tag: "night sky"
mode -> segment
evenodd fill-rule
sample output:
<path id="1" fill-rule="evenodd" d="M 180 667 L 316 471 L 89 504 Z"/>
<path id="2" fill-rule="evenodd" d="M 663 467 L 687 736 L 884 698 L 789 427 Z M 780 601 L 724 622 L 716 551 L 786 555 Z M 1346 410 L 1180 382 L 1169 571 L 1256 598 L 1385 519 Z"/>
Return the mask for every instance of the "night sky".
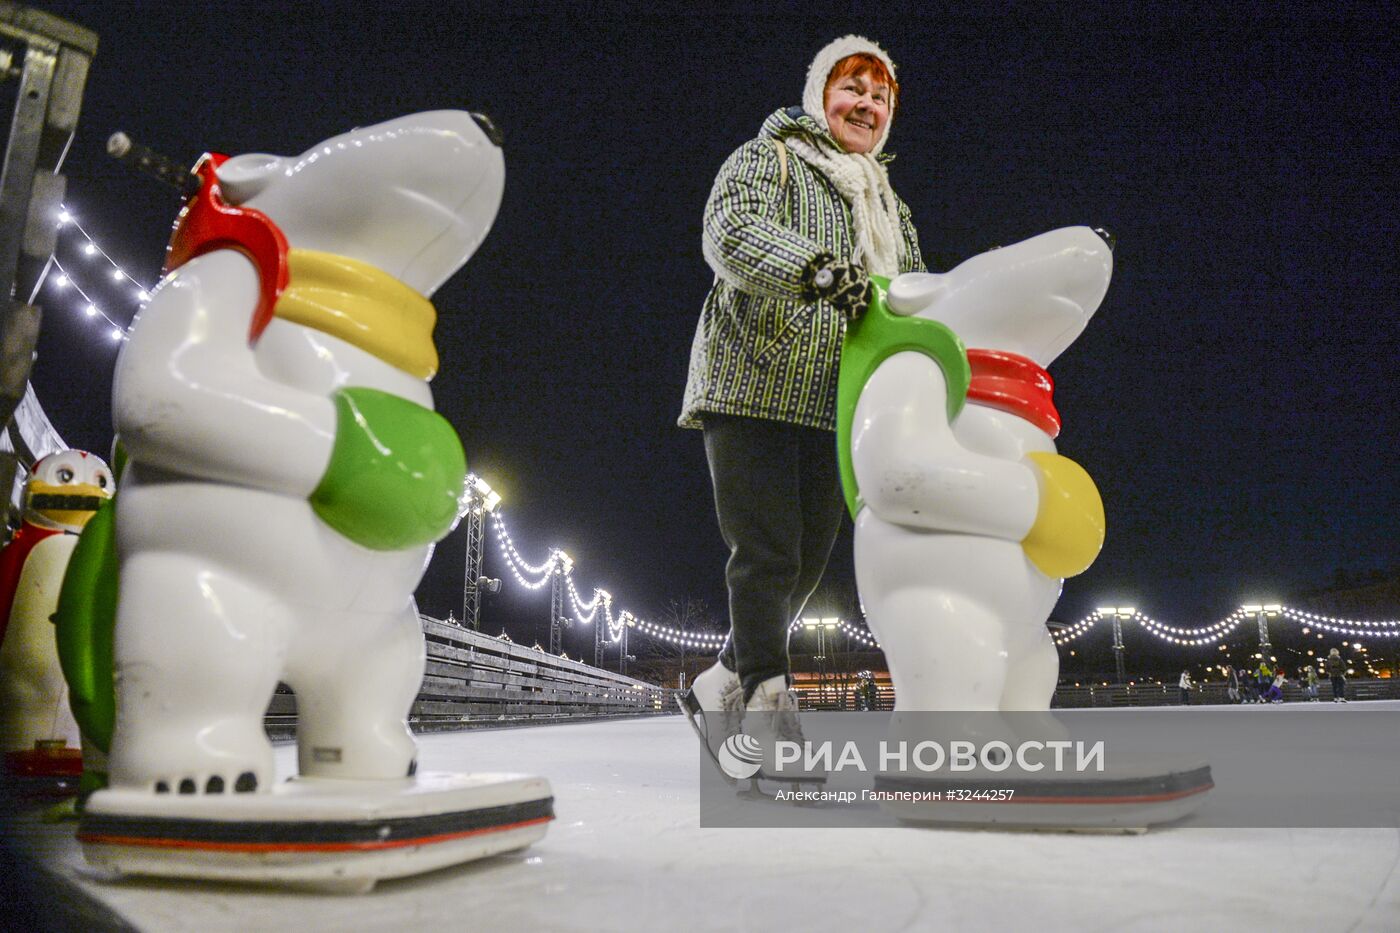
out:
<path id="1" fill-rule="evenodd" d="M 1032 13 L 1008 3 L 696 6 L 666 10 L 408 2 L 395 5 L 51 2 L 41 7 L 100 33 L 78 135 L 66 162 L 70 205 L 88 230 L 141 282 L 154 281 L 179 198 L 106 158 L 103 142 L 117 128 L 186 164 L 206 150 L 290 154 L 353 127 L 436 107 L 486 110 L 504 131 L 508 183 L 498 219 L 482 250 L 434 296 L 443 369 L 433 384 L 438 408 L 460 431 L 472 466 L 498 488 L 514 540 L 537 563 L 553 545 L 572 553 L 579 590 L 610 589 L 619 607 L 656 621 L 669 599 L 696 597 L 724 608 L 723 561 L 700 434 L 675 427 L 696 319 L 712 276 L 700 253 L 700 216 L 717 167 L 774 109 L 799 102 L 808 61 L 830 38 L 856 31 L 882 42 L 898 65 L 903 94 L 890 139 L 892 186 L 911 205 L 929 268 L 939 272 L 976 253 L 1063 225 L 1104 225 L 1118 235 L 1113 286 L 1087 331 L 1051 368 L 1064 427 L 1058 446 L 1093 475 L 1106 502 L 1108 542 L 1093 569 L 1068 583 L 1054 618 L 1074 622 L 1099 604 L 1132 604 L 1170 625 L 1208 625 L 1244 602 L 1289 597 L 1327 584 L 1340 568 L 1355 575 L 1400 567 L 1397 384 L 1397 55 L 1393 7 L 1213 3 L 1162 8 L 1082 2 Z M 72 445 L 108 451 L 114 344 L 66 297 L 49 289 L 34 386 L 59 431 Z M 483 607 L 483 629 L 543 638 L 549 595 L 517 587 L 488 540 L 486 572 L 507 582 Z M 441 543 L 417 596 L 425 613 L 461 612 L 462 529 Z M 839 539 L 828 581 L 850 580 L 850 529 Z M 136 302 L 111 297 L 102 306 L 125 323 Z M 564 637 L 571 654 L 593 640 L 577 628 Z M 70 240 L 61 256 L 87 288 Z"/>

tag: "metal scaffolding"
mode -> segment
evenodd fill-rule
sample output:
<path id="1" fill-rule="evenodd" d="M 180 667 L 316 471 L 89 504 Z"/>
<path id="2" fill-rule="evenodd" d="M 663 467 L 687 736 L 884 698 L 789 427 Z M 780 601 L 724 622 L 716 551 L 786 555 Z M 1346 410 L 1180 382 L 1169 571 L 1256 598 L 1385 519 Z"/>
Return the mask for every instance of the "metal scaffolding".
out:
<path id="1" fill-rule="evenodd" d="M 52 15 L 0 0 L 0 83 L 16 82 L 11 123 L 0 171 L 0 319 L 0 428 L 8 428 L 26 393 L 40 327 L 41 313 L 31 303 L 48 269 L 57 242 L 58 212 L 65 193 L 66 178 L 58 172 L 76 128 L 88 69 L 97 49 L 97 34 Z M 19 469 L 33 454 L 18 431 L 9 431 L 10 449 L 0 452 L 0 488 L 9 494 Z"/>
<path id="2" fill-rule="evenodd" d="M 482 576 L 486 516 L 495 510 L 502 498 L 481 477 L 469 473 L 464 494 L 466 547 L 462 625 L 473 630 L 479 630 L 482 591 L 494 593 L 500 590 L 500 580 Z"/>
<path id="3" fill-rule="evenodd" d="M 605 618 L 595 616 L 594 626 L 595 630 L 594 651 L 593 666 L 598 668 L 602 667 L 605 652 L 607 623 Z"/>
<path id="4" fill-rule="evenodd" d="M 548 650 L 550 654 L 559 655 L 562 651 L 562 629 L 569 622 L 565 614 L 566 584 L 567 578 L 563 563 L 557 561 L 551 581 L 551 615 Z"/>
<path id="5" fill-rule="evenodd" d="M 471 501 L 477 497 L 468 493 L 468 510 L 465 517 L 466 533 L 466 558 L 464 584 L 462 625 L 473 630 L 479 630 L 481 591 L 480 585 L 483 557 L 484 527 L 484 511 L 478 504 Z"/>

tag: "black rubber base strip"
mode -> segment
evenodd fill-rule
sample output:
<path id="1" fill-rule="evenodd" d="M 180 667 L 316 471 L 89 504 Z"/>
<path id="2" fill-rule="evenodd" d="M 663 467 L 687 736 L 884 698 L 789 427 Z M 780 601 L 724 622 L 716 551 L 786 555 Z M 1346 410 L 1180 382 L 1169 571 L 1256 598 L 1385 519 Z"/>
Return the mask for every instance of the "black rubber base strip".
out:
<path id="1" fill-rule="evenodd" d="M 80 841 L 117 844 L 155 844 L 159 842 L 194 845 L 206 843 L 222 846 L 239 845 L 369 845 L 386 848 L 416 840 L 461 836 L 553 819 L 553 797 L 501 806 L 425 816 L 347 821 L 270 821 L 190 819 L 84 813 L 77 834 Z"/>

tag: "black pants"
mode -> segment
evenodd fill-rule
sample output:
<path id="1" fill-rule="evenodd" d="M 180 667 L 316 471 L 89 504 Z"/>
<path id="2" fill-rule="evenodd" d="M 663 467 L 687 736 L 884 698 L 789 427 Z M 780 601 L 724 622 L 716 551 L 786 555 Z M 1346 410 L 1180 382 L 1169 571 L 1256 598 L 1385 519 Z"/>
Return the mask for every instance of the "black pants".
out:
<path id="1" fill-rule="evenodd" d="M 1334 699 L 1340 699 L 1345 698 L 1345 677 L 1342 675 L 1333 675 L 1331 678 L 1332 691 Z"/>
<path id="2" fill-rule="evenodd" d="M 720 658 L 723 664 L 739 674 L 747 699 L 764 680 L 789 673 L 787 646 L 789 627 L 821 580 L 839 527 L 843 506 L 833 433 L 770 420 L 707 413 L 704 417 L 704 441 L 713 484 L 719 528 L 731 555 L 726 566 L 731 630 Z"/>

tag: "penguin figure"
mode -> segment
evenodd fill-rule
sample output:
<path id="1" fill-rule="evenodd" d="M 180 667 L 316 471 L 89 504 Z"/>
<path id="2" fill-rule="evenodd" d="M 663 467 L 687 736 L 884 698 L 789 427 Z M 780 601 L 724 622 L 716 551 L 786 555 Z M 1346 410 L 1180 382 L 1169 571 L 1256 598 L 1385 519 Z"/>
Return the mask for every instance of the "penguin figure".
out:
<path id="1" fill-rule="evenodd" d="M 31 468 L 24 493 L 22 526 L 0 553 L 0 751 L 4 752 L 7 771 L 25 775 L 67 775 L 81 772 L 78 727 L 69 708 L 67 687 L 60 667 L 52 618 L 69 560 L 83 527 L 116 489 L 111 469 L 100 457 L 82 450 L 64 450 L 44 457 Z"/>

